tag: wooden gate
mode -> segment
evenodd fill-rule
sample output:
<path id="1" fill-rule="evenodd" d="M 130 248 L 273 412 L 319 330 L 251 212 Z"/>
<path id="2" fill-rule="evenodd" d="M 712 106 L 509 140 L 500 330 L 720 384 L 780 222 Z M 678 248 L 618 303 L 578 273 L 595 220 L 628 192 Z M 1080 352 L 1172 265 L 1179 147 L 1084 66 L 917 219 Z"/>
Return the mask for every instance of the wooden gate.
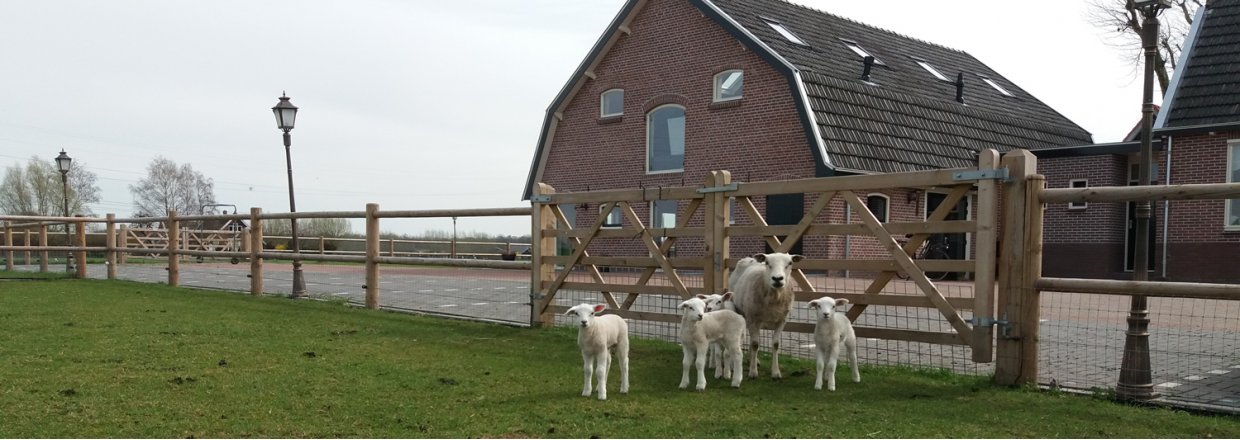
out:
<path id="1" fill-rule="evenodd" d="M 855 326 L 859 337 L 971 346 L 975 362 L 992 362 L 998 215 L 998 182 L 1007 177 L 1007 169 L 998 167 L 998 153 L 990 149 L 980 154 L 977 168 L 745 183 L 732 182 L 728 171 L 711 171 L 701 186 L 564 193 L 540 183 L 532 193 L 534 230 L 532 325 L 550 325 L 568 306 L 555 304 L 556 294 L 563 290 L 598 292 L 614 314 L 633 319 L 679 323 L 679 314 L 634 308 L 641 296 L 666 295 L 684 298 L 700 293 L 723 293 L 729 271 L 743 255 L 728 255 L 732 238 L 757 237 L 775 251 L 786 252 L 809 237 L 865 236 L 876 240 L 886 254 L 879 259 L 831 258 L 829 252 L 809 252 L 793 271 L 797 301 L 808 301 L 824 295 L 849 299 L 853 305 L 846 315 L 855 322 L 872 305 L 932 308 L 950 325 L 951 331 L 941 332 Z M 922 221 L 881 222 L 857 193 L 871 190 L 947 192 L 946 199 Z M 754 202 L 756 198 L 780 194 L 804 194 L 812 203 L 796 225 L 769 225 Z M 975 251 L 971 259 L 953 260 L 914 259 L 917 251 L 932 234 L 970 233 Z M 862 293 L 823 291 L 804 272 L 829 274 L 833 271 L 864 271 L 876 274 Z M 925 275 L 929 272 L 971 273 L 974 296 L 946 298 L 937 283 Z M 674 226 L 654 228 L 633 207 L 659 200 L 678 200 Z M 591 256 L 591 252 L 613 254 L 615 250 L 595 245 L 602 238 L 637 240 L 650 255 Z M 908 275 L 919 294 L 901 295 L 883 291 L 899 271 Z M 944 220 L 958 200 L 975 199 L 973 220 Z M 601 270 L 599 266 L 636 268 L 642 270 L 635 280 L 621 280 Z M 584 227 L 572 224 L 564 213 L 563 206 L 586 207 Z M 605 228 L 609 212 L 618 207 L 623 216 L 623 228 Z M 812 333 L 813 323 L 789 322 L 785 331 Z M 860 219 L 861 223 L 837 222 L 845 205 Z M 569 244 L 571 254 L 556 256 L 556 240 Z M 690 252 L 669 252 L 684 241 L 692 241 Z M 733 223 L 731 204 L 737 205 L 737 221 Z M 895 237 L 907 235 L 908 240 L 902 243 Z M 972 319 L 961 316 L 967 309 Z M 591 216 L 596 205 L 600 215 Z"/>

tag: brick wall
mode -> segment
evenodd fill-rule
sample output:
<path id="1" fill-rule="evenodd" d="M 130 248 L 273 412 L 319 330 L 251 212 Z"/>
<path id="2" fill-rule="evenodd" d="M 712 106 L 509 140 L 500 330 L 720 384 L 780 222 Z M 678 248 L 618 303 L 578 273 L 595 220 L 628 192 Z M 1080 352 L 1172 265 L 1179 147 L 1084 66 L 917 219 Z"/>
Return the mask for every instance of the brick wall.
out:
<path id="1" fill-rule="evenodd" d="M 1240 231 L 1224 231 L 1224 212 L 1225 202 L 1221 200 L 1170 201 L 1170 222 L 1168 260 L 1168 278 L 1179 281 L 1240 283 L 1240 267 L 1236 263 L 1240 258 Z M 1172 184 L 1227 183 L 1227 140 L 1240 139 L 1240 131 L 1176 137 L 1172 145 Z"/>

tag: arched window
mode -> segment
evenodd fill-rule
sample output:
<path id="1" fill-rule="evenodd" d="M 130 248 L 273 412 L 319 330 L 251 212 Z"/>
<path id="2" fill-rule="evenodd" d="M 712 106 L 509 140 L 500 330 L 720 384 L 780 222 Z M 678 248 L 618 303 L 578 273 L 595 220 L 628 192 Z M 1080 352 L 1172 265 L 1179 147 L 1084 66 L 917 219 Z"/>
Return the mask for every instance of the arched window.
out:
<path id="1" fill-rule="evenodd" d="M 714 80 L 714 84 L 713 101 L 717 102 L 733 100 L 742 98 L 743 86 L 743 70 L 728 70 L 715 75 Z"/>
<path id="2" fill-rule="evenodd" d="M 608 117 L 619 116 L 623 114 L 623 109 L 624 89 L 611 89 L 601 93 L 600 104 L 600 117 Z"/>
<path id="3" fill-rule="evenodd" d="M 685 146 L 685 117 L 684 108 L 678 105 L 670 104 L 656 108 L 647 114 L 647 144 L 648 154 L 647 173 L 676 172 L 683 171 Z"/>
<path id="4" fill-rule="evenodd" d="M 885 223 L 889 221 L 889 209 L 890 201 L 888 196 L 883 194 L 872 194 L 867 196 L 866 201 L 866 205 L 870 212 L 877 218 L 880 223 Z"/>

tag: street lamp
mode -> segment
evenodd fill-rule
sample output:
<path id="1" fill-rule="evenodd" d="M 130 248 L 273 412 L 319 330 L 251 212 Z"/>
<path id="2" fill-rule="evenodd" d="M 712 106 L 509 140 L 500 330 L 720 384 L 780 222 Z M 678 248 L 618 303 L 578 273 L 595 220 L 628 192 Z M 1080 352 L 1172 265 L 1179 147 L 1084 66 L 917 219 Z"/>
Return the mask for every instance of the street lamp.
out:
<path id="1" fill-rule="evenodd" d="M 1132 294 L 1120 374 L 1116 389 L 1116 396 L 1122 400 L 1148 400 L 1156 397 L 1153 388 L 1149 348 L 1149 314 L 1147 296 Z M 1142 43 L 1144 51 L 1144 71 L 1140 160 L 1138 171 L 1138 185 L 1149 185 L 1152 179 L 1153 159 L 1152 143 L 1153 95 L 1153 80 L 1159 30 L 1158 15 L 1171 4 L 1168 0 L 1132 0 L 1131 7 L 1142 14 Z M 1152 204 L 1150 200 L 1140 200 L 1135 203 L 1135 239 L 1133 281 L 1147 281 L 1149 272 L 1149 222 L 1152 215 Z"/>
<path id="2" fill-rule="evenodd" d="M 277 122 L 277 128 L 283 131 L 283 139 L 286 155 L 290 208 L 290 213 L 296 213 L 294 196 L 293 175 L 291 160 L 291 140 L 290 131 L 293 129 L 298 108 L 292 104 L 287 96 L 282 94 L 278 102 L 272 109 Z M 300 251 L 298 231 L 298 222 L 296 218 L 291 218 L 291 232 L 293 259 L 293 282 L 291 298 L 303 298 L 307 296 L 300 258 Z"/>
<path id="3" fill-rule="evenodd" d="M 71 168 L 71 164 L 72 160 L 63 149 L 55 159 L 58 169 L 62 177 L 63 199 L 63 215 L 69 218 L 68 190 L 67 175 Z M 73 272 L 72 252 L 66 251 L 66 272 Z M 71 246 L 70 225 L 66 220 L 65 226 L 66 246 Z"/>

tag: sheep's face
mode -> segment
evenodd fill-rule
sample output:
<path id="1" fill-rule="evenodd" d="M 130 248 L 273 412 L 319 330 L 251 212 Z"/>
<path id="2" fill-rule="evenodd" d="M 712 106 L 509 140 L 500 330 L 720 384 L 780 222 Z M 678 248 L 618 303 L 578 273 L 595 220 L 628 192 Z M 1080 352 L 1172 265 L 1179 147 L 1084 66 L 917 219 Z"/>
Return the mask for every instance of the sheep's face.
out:
<path id="1" fill-rule="evenodd" d="M 692 298 L 681 303 L 679 306 L 682 310 L 683 316 L 691 321 L 701 321 L 703 318 L 706 312 L 705 308 L 706 306 L 704 301 L 698 298 Z"/>
<path id="2" fill-rule="evenodd" d="M 758 262 L 765 265 L 766 272 L 769 276 L 768 280 L 770 288 L 777 289 L 782 288 L 790 279 L 792 264 L 803 259 L 802 255 L 792 255 L 784 253 L 773 253 L 771 254 L 757 254 L 752 257 Z"/>
<path id="3" fill-rule="evenodd" d="M 824 297 L 814 300 L 809 303 L 808 307 L 815 310 L 819 315 L 819 319 L 830 319 L 836 312 L 836 307 L 845 305 L 849 303 L 849 300 L 845 299 L 835 299 L 825 295 Z"/>
<path id="4" fill-rule="evenodd" d="M 592 323 L 595 315 L 601 312 L 605 309 L 605 305 L 592 305 L 583 303 L 573 307 L 565 312 L 565 316 L 569 316 L 573 318 L 576 323 L 582 328 L 588 328 Z"/>
<path id="5" fill-rule="evenodd" d="M 732 292 L 727 292 L 723 295 L 717 294 L 706 295 L 698 294 L 697 298 L 702 299 L 705 304 L 705 312 L 709 312 L 727 309 L 732 309 L 735 307 L 729 307 L 729 302 L 732 301 Z"/>

